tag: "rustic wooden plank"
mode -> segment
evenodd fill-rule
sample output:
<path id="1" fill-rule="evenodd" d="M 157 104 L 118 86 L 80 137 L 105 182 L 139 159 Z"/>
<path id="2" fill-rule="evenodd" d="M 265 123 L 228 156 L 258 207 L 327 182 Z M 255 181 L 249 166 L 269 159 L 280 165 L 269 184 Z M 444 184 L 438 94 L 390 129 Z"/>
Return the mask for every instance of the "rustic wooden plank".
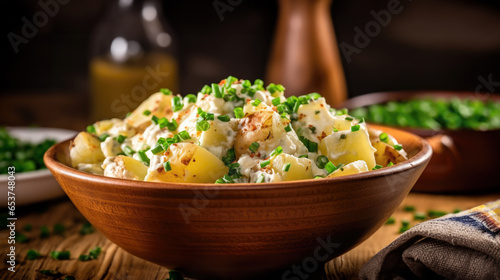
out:
<path id="1" fill-rule="evenodd" d="M 16 272 L 12 273 L 7 270 L 6 255 L 9 246 L 7 242 L 8 230 L 0 230 L 0 250 L 3 262 L 0 268 L 0 280 L 43 279 L 35 270 L 46 269 L 56 270 L 66 275 L 71 275 L 79 279 L 131 280 L 168 279 L 168 270 L 138 258 L 129 254 L 109 241 L 101 233 L 96 232 L 83 236 L 79 234 L 80 228 L 85 220 L 69 200 L 65 198 L 24 208 L 18 212 L 17 230 L 31 238 L 28 243 L 16 245 L 17 261 Z M 414 205 L 418 211 L 424 212 L 430 209 L 441 210 L 450 212 L 457 208 L 467 209 L 486 202 L 500 198 L 500 193 L 483 195 L 467 196 L 463 195 L 457 196 L 418 194 L 411 193 L 394 214 L 397 224 L 384 226 L 358 247 L 340 257 L 329 262 L 325 267 L 326 279 L 357 279 L 357 274 L 361 266 L 377 252 L 399 236 L 398 231 L 402 219 L 407 219 L 415 223 L 412 218 L 413 213 L 403 212 L 404 205 Z M 64 236 L 51 234 L 48 238 L 42 239 L 39 235 L 41 226 L 46 225 L 52 232 L 52 226 L 57 223 L 63 223 L 67 229 Z M 100 246 L 103 250 L 98 259 L 85 262 L 78 261 L 78 255 L 86 253 L 95 246 Z M 49 253 L 54 250 L 71 250 L 71 259 L 66 261 L 51 260 Z M 36 260 L 26 260 L 26 252 L 30 249 L 36 249 L 44 256 Z M 27 224 L 31 224 L 33 228 L 31 232 L 25 232 L 22 228 Z"/>

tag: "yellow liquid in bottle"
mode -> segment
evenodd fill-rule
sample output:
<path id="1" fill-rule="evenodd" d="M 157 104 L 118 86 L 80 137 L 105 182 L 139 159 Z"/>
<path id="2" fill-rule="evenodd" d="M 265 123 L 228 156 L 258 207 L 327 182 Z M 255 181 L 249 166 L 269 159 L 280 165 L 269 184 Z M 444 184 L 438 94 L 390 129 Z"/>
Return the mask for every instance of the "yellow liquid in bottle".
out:
<path id="1" fill-rule="evenodd" d="M 178 94 L 178 71 L 176 59 L 168 54 L 156 53 L 147 54 L 141 61 L 129 62 L 121 64 L 116 63 L 106 58 L 95 58 L 90 62 L 91 94 L 91 115 L 92 121 L 94 121 L 116 117 L 121 118 L 125 117 L 127 113 L 133 110 L 145 99 L 162 88 L 167 88 Z"/>

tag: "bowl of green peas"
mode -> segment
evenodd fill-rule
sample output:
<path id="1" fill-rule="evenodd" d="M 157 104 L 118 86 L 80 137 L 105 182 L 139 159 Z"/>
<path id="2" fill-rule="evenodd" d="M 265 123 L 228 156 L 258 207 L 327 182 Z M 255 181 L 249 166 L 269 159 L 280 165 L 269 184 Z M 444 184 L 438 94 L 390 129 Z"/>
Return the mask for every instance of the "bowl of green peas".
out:
<path id="1" fill-rule="evenodd" d="M 68 139 L 74 136 L 77 132 L 69 130 L 53 128 L 25 127 L 0 127 L 0 185 L 8 187 L 5 191 L 0 193 L 0 200 L 7 201 L 9 206 L 19 206 L 42 201 L 58 197 L 64 195 L 64 193 L 53 177 L 49 170 L 45 166 L 43 159 L 44 152 L 57 142 Z"/>
<path id="2" fill-rule="evenodd" d="M 363 118 L 369 123 L 386 125 L 409 131 L 425 138 L 431 145 L 433 149 L 433 156 L 428 166 L 412 190 L 417 191 L 444 193 L 466 193 L 483 192 L 500 187 L 500 178 L 497 174 L 497 162 L 500 155 L 500 95 L 484 94 L 471 92 L 417 91 L 410 92 L 389 92 L 373 93 L 360 96 L 348 100 L 343 105 L 349 109 L 349 114 L 357 118 Z"/>

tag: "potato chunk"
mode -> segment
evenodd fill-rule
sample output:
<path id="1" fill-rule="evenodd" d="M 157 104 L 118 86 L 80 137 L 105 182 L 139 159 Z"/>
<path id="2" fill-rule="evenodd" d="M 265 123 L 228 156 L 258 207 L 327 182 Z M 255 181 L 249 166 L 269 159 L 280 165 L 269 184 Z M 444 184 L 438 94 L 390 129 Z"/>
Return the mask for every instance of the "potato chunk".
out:
<path id="1" fill-rule="evenodd" d="M 311 160 L 304 158 L 299 158 L 286 154 L 280 154 L 272 159 L 272 168 L 274 169 L 275 173 L 280 174 L 283 181 L 287 181 L 308 179 L 312 179 L 312 173 Z M 290 164 L 288 171 L 284 171 L 283 168 L 286 164 Z"/>
<path id="2" fill-rule="evenodd" d="M 101 150 L 100 144 L 101 144 L 100 140 L 95 136 L 87 132 L 80 132 L 72 142 L 70 151 L 71 165 L 75 168 L 81 163 L 97 163 L 102 162 L 105 158 Z"/>
<path id="3" fill-rule="evenodd" d="M 327 178 L 331 178 L 343 176 L 356 174 L 369 171 L 367 164 L 363 161 L 361 160 L 357 160 L 359 161 L 355 161 L 348 164 L 343 167 L 336 170 L 329 175 L 328 174 Z"/>
<path id="4" fill-rule="evenodd" d="M 143 181 L 147 173 L 148 168 L 141 162 L 137 160 L 130 157 L 119 155 L 121 156 L 111 157 L 106 160 L 103 165 L 104 172 L 104 176 L 111 177 L 126 179 L 139 180 Z"/>
<path id="5" fill-rule="evenodd" d="M 159 118 L 165 117 L 168 119 L 170 119 L 173 113 L 171 103 L 172 95 L 166 95 L 160 92 L 153 94 L 140 104 L 129 116 L 125 118 L 125 122 L 135 128 L 141 131 L 151 124 L 151 119 L 153 115 Z M 151 111 L 149 115 L 145 115 L 144 112 L 147 110 Z"/>

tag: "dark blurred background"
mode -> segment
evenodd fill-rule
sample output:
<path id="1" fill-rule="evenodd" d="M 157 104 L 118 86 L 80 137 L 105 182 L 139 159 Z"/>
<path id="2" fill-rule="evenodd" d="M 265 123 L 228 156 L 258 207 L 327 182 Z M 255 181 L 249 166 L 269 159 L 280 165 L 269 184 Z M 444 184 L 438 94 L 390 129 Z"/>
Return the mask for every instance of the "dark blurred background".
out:
<path id="1" fill-rule="evenodd" d="M 477 89 L 494 93 L 500 89 L 500 2 L 491 0 L 405 0 L 400 3 L 405 7 L 402 12 L 393 16 L 391 23 L 358 54 L 352 54 L 350 62 L 341 54 L 350 97 L 377 91 L 436 89 L 473 91 Z M 17 55 L 6 36 L 11 32 L 20 34 L 24 17 L 31 19 L 40 8 L 38 1 L 20 0 L 3 2 L 1 27 L 3 36 L 0 81 L 1 115 L 3 125 L 24 125 L 28 123 L 38 123 L 36 114 L 29 111 L 34 107 L 45 106 L 58 100 L 68 99 L 68 114 L 77 110 L 85 112 L 89 94 L 89 39 L 96 24 L 103 15 L 110 1 L 86 0 L 71 0 L 66 4 L 60 6 L 60 11 L 26 44 L 20 44 Z M 264 78 L 278 14 L 277 1 L 253 0 L 244 0 L 231 11 L 226 11 L 222 22 L 211 1 L 192 0 L 180 1 L 163 0 L 162 5 L 168 22 L 175 32 L 180 68 L 180 87 L 183 94 L 197 92 L 204 84 L 219 80 L 229 75 L 247 79 Z M 354 45 L 355 27 L 363 27 L 374 18 L 369 12 L 387 8 L 388 0 L 364 1 L 338 0 L 333 2 L 331 11 L 338 43 Z M 34 105 L 23 105 L 14 96 L 24 96 L 47 103 Z M 47 112 L 45 118 L 58 116 L 53 112 Z M 482 85 L 488 79 L 491 86 Z M 56 121 L 54 125 L 66 125 Z M 78 100 L 76 105 L 70 100 Z M 66 112 L 56 112 L 62 116 Z"/>

